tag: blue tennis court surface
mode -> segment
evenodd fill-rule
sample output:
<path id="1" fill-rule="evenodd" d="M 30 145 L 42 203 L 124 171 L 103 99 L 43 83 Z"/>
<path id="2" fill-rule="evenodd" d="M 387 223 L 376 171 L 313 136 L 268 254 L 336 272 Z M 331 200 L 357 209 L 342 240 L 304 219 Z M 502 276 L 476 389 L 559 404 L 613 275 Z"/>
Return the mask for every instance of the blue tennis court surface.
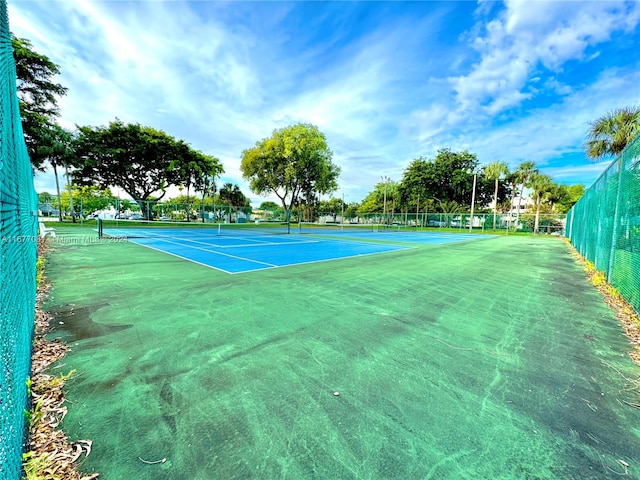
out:
<path id="1" fill-rule="evenodd" d="M 103 230 L 105 235 L 117 237 L 127 237 L 130 242 L 231 274 L 283 267 L 302 264 L 397 251 L 416 247 L 415 243 L 438 244 L 465 241 L 489 237 L 481 235 L 411 232 L 347 232 L 343 233 L 322 231 L 318 233 L 309 231 L 304 234 L 293 232 L 289 235 L 277 234 L 244 235 L 222 234 L 215 228 L 200 228 L 196 230 L 184 230 L 177 228 L 156 228 L 149 230 L 136 231 L 131 229 L 120 229 L 116 227 Z"/>
<path id="2" fill-rule="evenodd" d="M 391 242 L 400 242 L 426 244 L 431 244 L 435 245 L 449 243 L 491 238 L 495 236 L 486 234 L 450 233 L 429 232 L 400 230 L 381 230 L 373 232 L 357 232 L 349 231 L 332 233 L 319 231 L 311 234 L 321 237 L 330 236 L 334 238 L 347 238 L 351 237 L 362 240 L 377 240 L 375 241 L 387 240 Z"/>

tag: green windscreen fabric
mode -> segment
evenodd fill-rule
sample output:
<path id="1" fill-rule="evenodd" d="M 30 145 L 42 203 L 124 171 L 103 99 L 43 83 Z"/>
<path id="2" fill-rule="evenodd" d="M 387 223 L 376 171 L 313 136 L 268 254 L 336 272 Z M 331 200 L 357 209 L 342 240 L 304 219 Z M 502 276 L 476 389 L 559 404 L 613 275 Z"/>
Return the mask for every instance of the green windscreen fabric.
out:
<path id="1" fill-rule="evenodd" d="M 640 136 L 638 136 L 604 172 L 570 211 L 567 218 L 567 236 L 578 251 L 598 269 L 606 274 L 607 279 L 637 311 L 640 311 L 640 236 Z"/>
<path id="2" fill-rule="evenodd" d="M 16 74 L 8 22 L 6 1 L 0 1 L 0 82 L 1 86 L 0 143 L 0 218 L 1 222 L 0 295 L 1 368 L 0 375 L 0 478 L 5 479 L 19 479 L 21 475 L 21 456 L 25 434 L 25 410 L 27 406 L 27 379 L 29 375 L 35 301 L 35 269 L 37 250 L 36 233 L 37 217 L 32 214 L 36 211 L 36 195 L 34 190 L 32 173 L 22 130 L 18 99 L 16 93 Z"/>

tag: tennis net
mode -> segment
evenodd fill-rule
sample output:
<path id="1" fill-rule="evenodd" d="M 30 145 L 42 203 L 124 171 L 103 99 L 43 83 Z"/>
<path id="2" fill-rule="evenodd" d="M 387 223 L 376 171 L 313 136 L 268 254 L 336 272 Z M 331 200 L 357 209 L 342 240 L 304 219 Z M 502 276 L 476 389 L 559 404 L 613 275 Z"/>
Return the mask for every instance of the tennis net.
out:
<path id="1" fill-rule="evenodd" d="M 369 223 L 323 223 L 301 222 L 298 229 L 299 233 L 308 234 L 325 234 L 329 235 L 342 233 L 353 234 L 376 233 L 385 233 L 402 232 L 406 233 L 419 231 L 422 229 L 414 225 L 391 224 Z"/>
<path id="2" fill-rule="evenodd" d="M 379 225 L 375 224 L 352 224 L 330 223 L 301 222 L 298 228 L 298 232 L 304 234 L 326 234 L 331 235 L 341 233 L 348 233 L 352 234 L 365 233 L 369 233 L 378 231 Z"/>
<path id="3" fill-rule="evenodd" d="M 110 220 L 98 219 L 98 238 L 141 238 L 198 236 L 202 237 L 215 236 L 244 236 L 267 235 L 281 235 L 296 231 L 298 229 L 285 223 L 209 223 L 187 222 L 172 222 L 149 220 Z"/>

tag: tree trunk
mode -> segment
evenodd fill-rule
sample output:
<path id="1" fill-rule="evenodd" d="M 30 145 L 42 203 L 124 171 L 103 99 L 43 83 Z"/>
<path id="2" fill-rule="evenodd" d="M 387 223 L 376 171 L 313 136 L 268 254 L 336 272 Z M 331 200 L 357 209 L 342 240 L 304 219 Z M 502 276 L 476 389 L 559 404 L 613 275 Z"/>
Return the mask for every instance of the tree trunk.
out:
<path id="1" fill-rule="evenodd" d="M 202 223 L 205 223 L 205 192 L 203 192 L 202 199 Z"/>
<path id="2" fill-rule="evenodd" d="M 287 226 L 287 233 L 290 233 L 290 214 L 291 216 L 290 208 L 287 208 L 286 201 L 286 196 L 284 196 L 280 197 L 278 194 L 278 196 L 281 200 L 285 213 L 285 222 Z M 291 204 L 290 206 L 292 206 L 293 200 L 293 198 Z"/>
<path id="3" fill-rule="evenodd" d="M 536 212 L 534 226 L 534 234 L 538 234 L 539 222 L 539 215 L 542 195 L 540 193 L 537 198 L 536 207 Z"/>
<path id="4" fill-rule="evenodd" d="M 59 221 L 62 222 L 62 214 L 61 195 L 59 183 L 59 180 L 57 172 L 56 164 L 52 163 L 56 185 L 58 203 Z"/>
<path id="5" fill-rule="evenodd" d="M 518 205 L 516 215 L 515 229 L 517 232 L 519 221 L 520 211 L 521 207 L 522 199 L 523 194 L 525 185 L 525 181 L 523 181 L 521 185 L 521 187 L 518 201 Z"/>
<path id="6" fill-rule="evenodd" d="M 71 182 L 68 169 L 68 166 L 66 162 L 63 162 L 67 178 L 67 182 L 69 193 L 70 199 L 70 207 L 73 224 L 74 223 L 76 222 L 76 218 L 73 203 Z"/>
<path id="7" fill-rule="evenodd" d="M 496 229 L 497 207 L 497 196 L 498 194 L 499 180 L 497 176 L 495 182 L 494 204 L 494 210 L 493 227 L 494 232 Z"/>
<path id="8" fill-rule="evenodd" d="M 510 200 L 508 214 L 509 212 L 508 221 L 508 232 L 511 228 L 512 224 L 512 214 L 513 204 L 515 197 L 515 193 L 517 189 L 517 184 L 512 182 L 511 186 L 512 188 L 512 192 Z"/>
<path id="9" fill-rule="evenodd" d="M 186 195 L 187 201 L 186 210 L 187 222 L 190 222 L 190 217 L 191 213 L 190 206 L 190 185 L 188 182 L 187 186 L 187 190 L 186 188 L 187 193 Z"/>

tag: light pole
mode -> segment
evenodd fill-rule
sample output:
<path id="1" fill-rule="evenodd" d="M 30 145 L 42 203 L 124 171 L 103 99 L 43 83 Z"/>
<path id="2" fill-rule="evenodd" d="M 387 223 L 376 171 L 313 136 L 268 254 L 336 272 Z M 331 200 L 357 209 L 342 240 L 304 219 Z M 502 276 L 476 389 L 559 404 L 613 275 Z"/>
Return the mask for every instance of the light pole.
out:
<path id="1" fill-rule="evenodd" d="M 385 184 L 383 200 L 383 222 L 386 221 L 386 199 L 387 187 L 387 183 L 385 179 Z"/>
<path id="2" fill-rule="evenodd" d="M 477 173 L 474 171 L 473 181 L 472 194 L 471 206 L 470 219 L 469 232 L 472 233 L 473 223 L 474 209 L 475 199 L 476 181 L 477 177 Z"/>

